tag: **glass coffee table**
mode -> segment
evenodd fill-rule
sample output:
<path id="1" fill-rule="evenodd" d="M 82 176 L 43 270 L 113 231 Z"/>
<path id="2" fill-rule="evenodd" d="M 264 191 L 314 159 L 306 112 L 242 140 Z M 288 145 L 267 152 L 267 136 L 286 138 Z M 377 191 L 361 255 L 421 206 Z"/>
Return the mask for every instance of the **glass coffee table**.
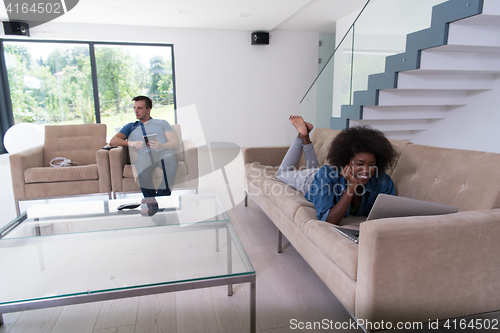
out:
<path id="1" fill-rule="evenodd" d="M 157 198 L 157 207 L 145 203 L 134 209 L 117 210 L 118 206 L 128 203 L 141 203 L 140 199 L 121 199 L 33 206 L 0 231 L 0 324 L 2 320 L 1 314 L 29 310 L 187 290 L 228 285 L 228 295 L 232 296 L 232 284 L 250 283 L 250 332 L 256 332 L 256 273 L 217 195 L 213 194 L 199 194 Z"/>

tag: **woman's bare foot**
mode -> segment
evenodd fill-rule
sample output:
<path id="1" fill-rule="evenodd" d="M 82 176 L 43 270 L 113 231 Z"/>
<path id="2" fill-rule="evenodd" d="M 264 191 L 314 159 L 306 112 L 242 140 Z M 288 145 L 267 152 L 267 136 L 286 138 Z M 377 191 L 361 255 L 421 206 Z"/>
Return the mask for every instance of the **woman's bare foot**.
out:
<path id="1" fill-rule="evenodd" d="M 296 116 L 292 115 L 289 119 L 294 127 L 295 127 L 297 131 L 301 137 L 307 136 L 310 131 L 308 126 L 301 116 Z M 311 125 L 311 131 L 312 129 L 312 125 L 310 124 L 308 125 Z"/>

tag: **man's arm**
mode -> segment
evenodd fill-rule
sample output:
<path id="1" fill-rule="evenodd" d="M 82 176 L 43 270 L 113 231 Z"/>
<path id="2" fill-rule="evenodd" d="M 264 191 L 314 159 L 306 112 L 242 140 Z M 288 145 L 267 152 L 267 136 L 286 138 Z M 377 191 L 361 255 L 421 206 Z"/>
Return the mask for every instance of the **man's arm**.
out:
<path id="1" fill-rule="evenodd" d="M 141 149 L 143 144 L 142 141 L 126 141 L 127 137 L 123 133 L 119 132 L 110 140 L 110 145 L 113 146 L 132 146 L 139 150 L 140 149 Z"/>
<path id="2" fill-rule="evenodd" d="M 165 135 L 168 141 L 167 143 L 162 144 L 163 148 L 174 150 L 177 148 L 178 144 L 176 136 L 174 132 L 165 132 Z"/>

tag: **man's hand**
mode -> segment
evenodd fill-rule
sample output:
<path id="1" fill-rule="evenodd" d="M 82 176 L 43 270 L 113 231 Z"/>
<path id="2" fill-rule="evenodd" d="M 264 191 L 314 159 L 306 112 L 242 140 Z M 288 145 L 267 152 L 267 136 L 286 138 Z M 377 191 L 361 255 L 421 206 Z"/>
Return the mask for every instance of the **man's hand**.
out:
<path id="1" fill-rule="evenodd" d="M 153 149 L 156 150 L 163 148 L 161 143 L 158 142 L 160 141 L 149 141 L 149 142 L 148 146 Z"/>
<path id="2" fill-rule="evenodd" d="M 128 142 L 128 146 L 131 146 L 137 149 L 138 150 L 142 149 L 143 145 L 142 141 L 126 141 Z"/>

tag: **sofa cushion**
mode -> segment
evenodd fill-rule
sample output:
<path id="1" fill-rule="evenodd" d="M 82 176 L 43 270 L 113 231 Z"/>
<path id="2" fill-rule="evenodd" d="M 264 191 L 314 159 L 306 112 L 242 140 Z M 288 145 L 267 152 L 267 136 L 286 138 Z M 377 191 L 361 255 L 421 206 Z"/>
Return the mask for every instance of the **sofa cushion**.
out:
<path id="1" fill-rule="evenodd" d="M 358 244 L 349 239 L 334 229 L 335 225 L 325 222 L 317 220 L 313 220 L 308 226 L 306 235 L 308 239 L 316 245 L 321 252 L 338 266 L 354 280 L 357 280 L 358 252 Z M 350 228 L 355 229 L 352 227 L 345 227 Z"/>
<path id="2" fill-rule="evenodd" d="M 500 154 L 456 149 L 451 149 L 412 144 L 405 146 L 397 166 L 393 173 L 392 178 L 396 186 L 396 195 L 422 200 L 451 205 L 459 207 L 459 211 L 465 211 L 496 208 L 500 208 L 500 170 L 494 166 L 500 165 Z"/>
<path id="3" fill-rule="evenodd" d="M 24 176 L 26 184 L 33 183 L 65 182 L 70 181 L 99 180 L 97 164 L 91 164 L 93 165 L 88 165 L 65 167 L 42 167 L 32 168 L 25 170 Z"/>
<path id="4" fill-rule="evenodd" d="M 36 199 L 52 197 L 72 196 L 74 195 L 91 194 L 100 193 L 99 180 L 88 180 L 84 181 L 75 181 L 59 182 L 37 183 L 30 183 L 25 185 L 26 189 L 26 199 Z"/>
<path id="5" fill-rule="evenodd" d="M 130 164 L 126 164 L 124 167 L 123 173 L 123 177 L 126 178 L 135 178 L 135 166 L 134 166 Z M 188 172 L 186 163 L 183 161 L 179 161 L 178 164 L 178 168 L 176 174 L 176 176 L 182 176 L 187 174 Z M 160 178 L 164 175 L 161 168 L 156 168 L 153 172 L 153 177 L 156 178 Z"/>
<path id="6" fill-rule="evenodd" d="M 393 172 L 396 167 L 400 157 L 405 147 L 409 144 L 411 144 L 410 142 L 406 141 L 399 140 L 389 139 L 390 142 L 394 148 L 396 152 L 396 157 L 394 163 L 385 171 L 388 175 L 392 177 Z"/>
<path id="7" fill-rule="evenodd" d="M 291 187 L 285 184 L 278 180 L 272 179 L 263 179 L 260 188 L 265 196 L 269 197 L 272 202 L 292 221 L 294 220 L 295 214 L 297 210 L 304 202 L 305 199 L 301 193 L 295 190 Z M 304 200 L 301 200 L 301 196 Z"/>
<path id="8" fill-rule="evenodd" d="M 297 211 L 294 218 L 294 223 L 304 235 L 306 235 L 311 224 L 312 223 L 317 220 L 316 219 L 316 211 L 314 207 L 301 206 Z"/>
<path id="9" fill-rule="evenodd" d="M 67 158 L 82 165 L 87 165 L 96 164 L 96 152 L 106 145 L 106 124 L 80 124 L 78 125 L 49 125 L 45 126 L 44 161 L 43 166 L 48 167 L 52 158 L 61 157 Z"/>
<path id="10" fill-rule="evenodd" d="M 297 211 L 294 220 L 295 224 L 309 240 L 315 244 L 322 253 L 336 264 L 340 268 L 353 279 L 356 280 L 357 276 L 357 244 L 334 230 L 335 225 L 316 220 L 316 211 L 314 207 L 301 206 Z M 359 224 L 367 219 L 364 217 L 358 217 L 350 216 L 342 220 L 342 227 L 359 230 Z M 340 251 L 334 246 L 339 241 Z M 332 231 L 337 234 L 329 235 Z M 339 239 L 338 235 L 342 236 Z"/>
<path id="11" fill-rule="evenodd" d="M 249 163 L 245 165 L 245 167 L 246 177 L 250 180 L 258 180 L 259 182 L 265 179 L 276 179 L 276 175 L 278 168 L 279 167 L 268 166 L 257 163 Z"/>

